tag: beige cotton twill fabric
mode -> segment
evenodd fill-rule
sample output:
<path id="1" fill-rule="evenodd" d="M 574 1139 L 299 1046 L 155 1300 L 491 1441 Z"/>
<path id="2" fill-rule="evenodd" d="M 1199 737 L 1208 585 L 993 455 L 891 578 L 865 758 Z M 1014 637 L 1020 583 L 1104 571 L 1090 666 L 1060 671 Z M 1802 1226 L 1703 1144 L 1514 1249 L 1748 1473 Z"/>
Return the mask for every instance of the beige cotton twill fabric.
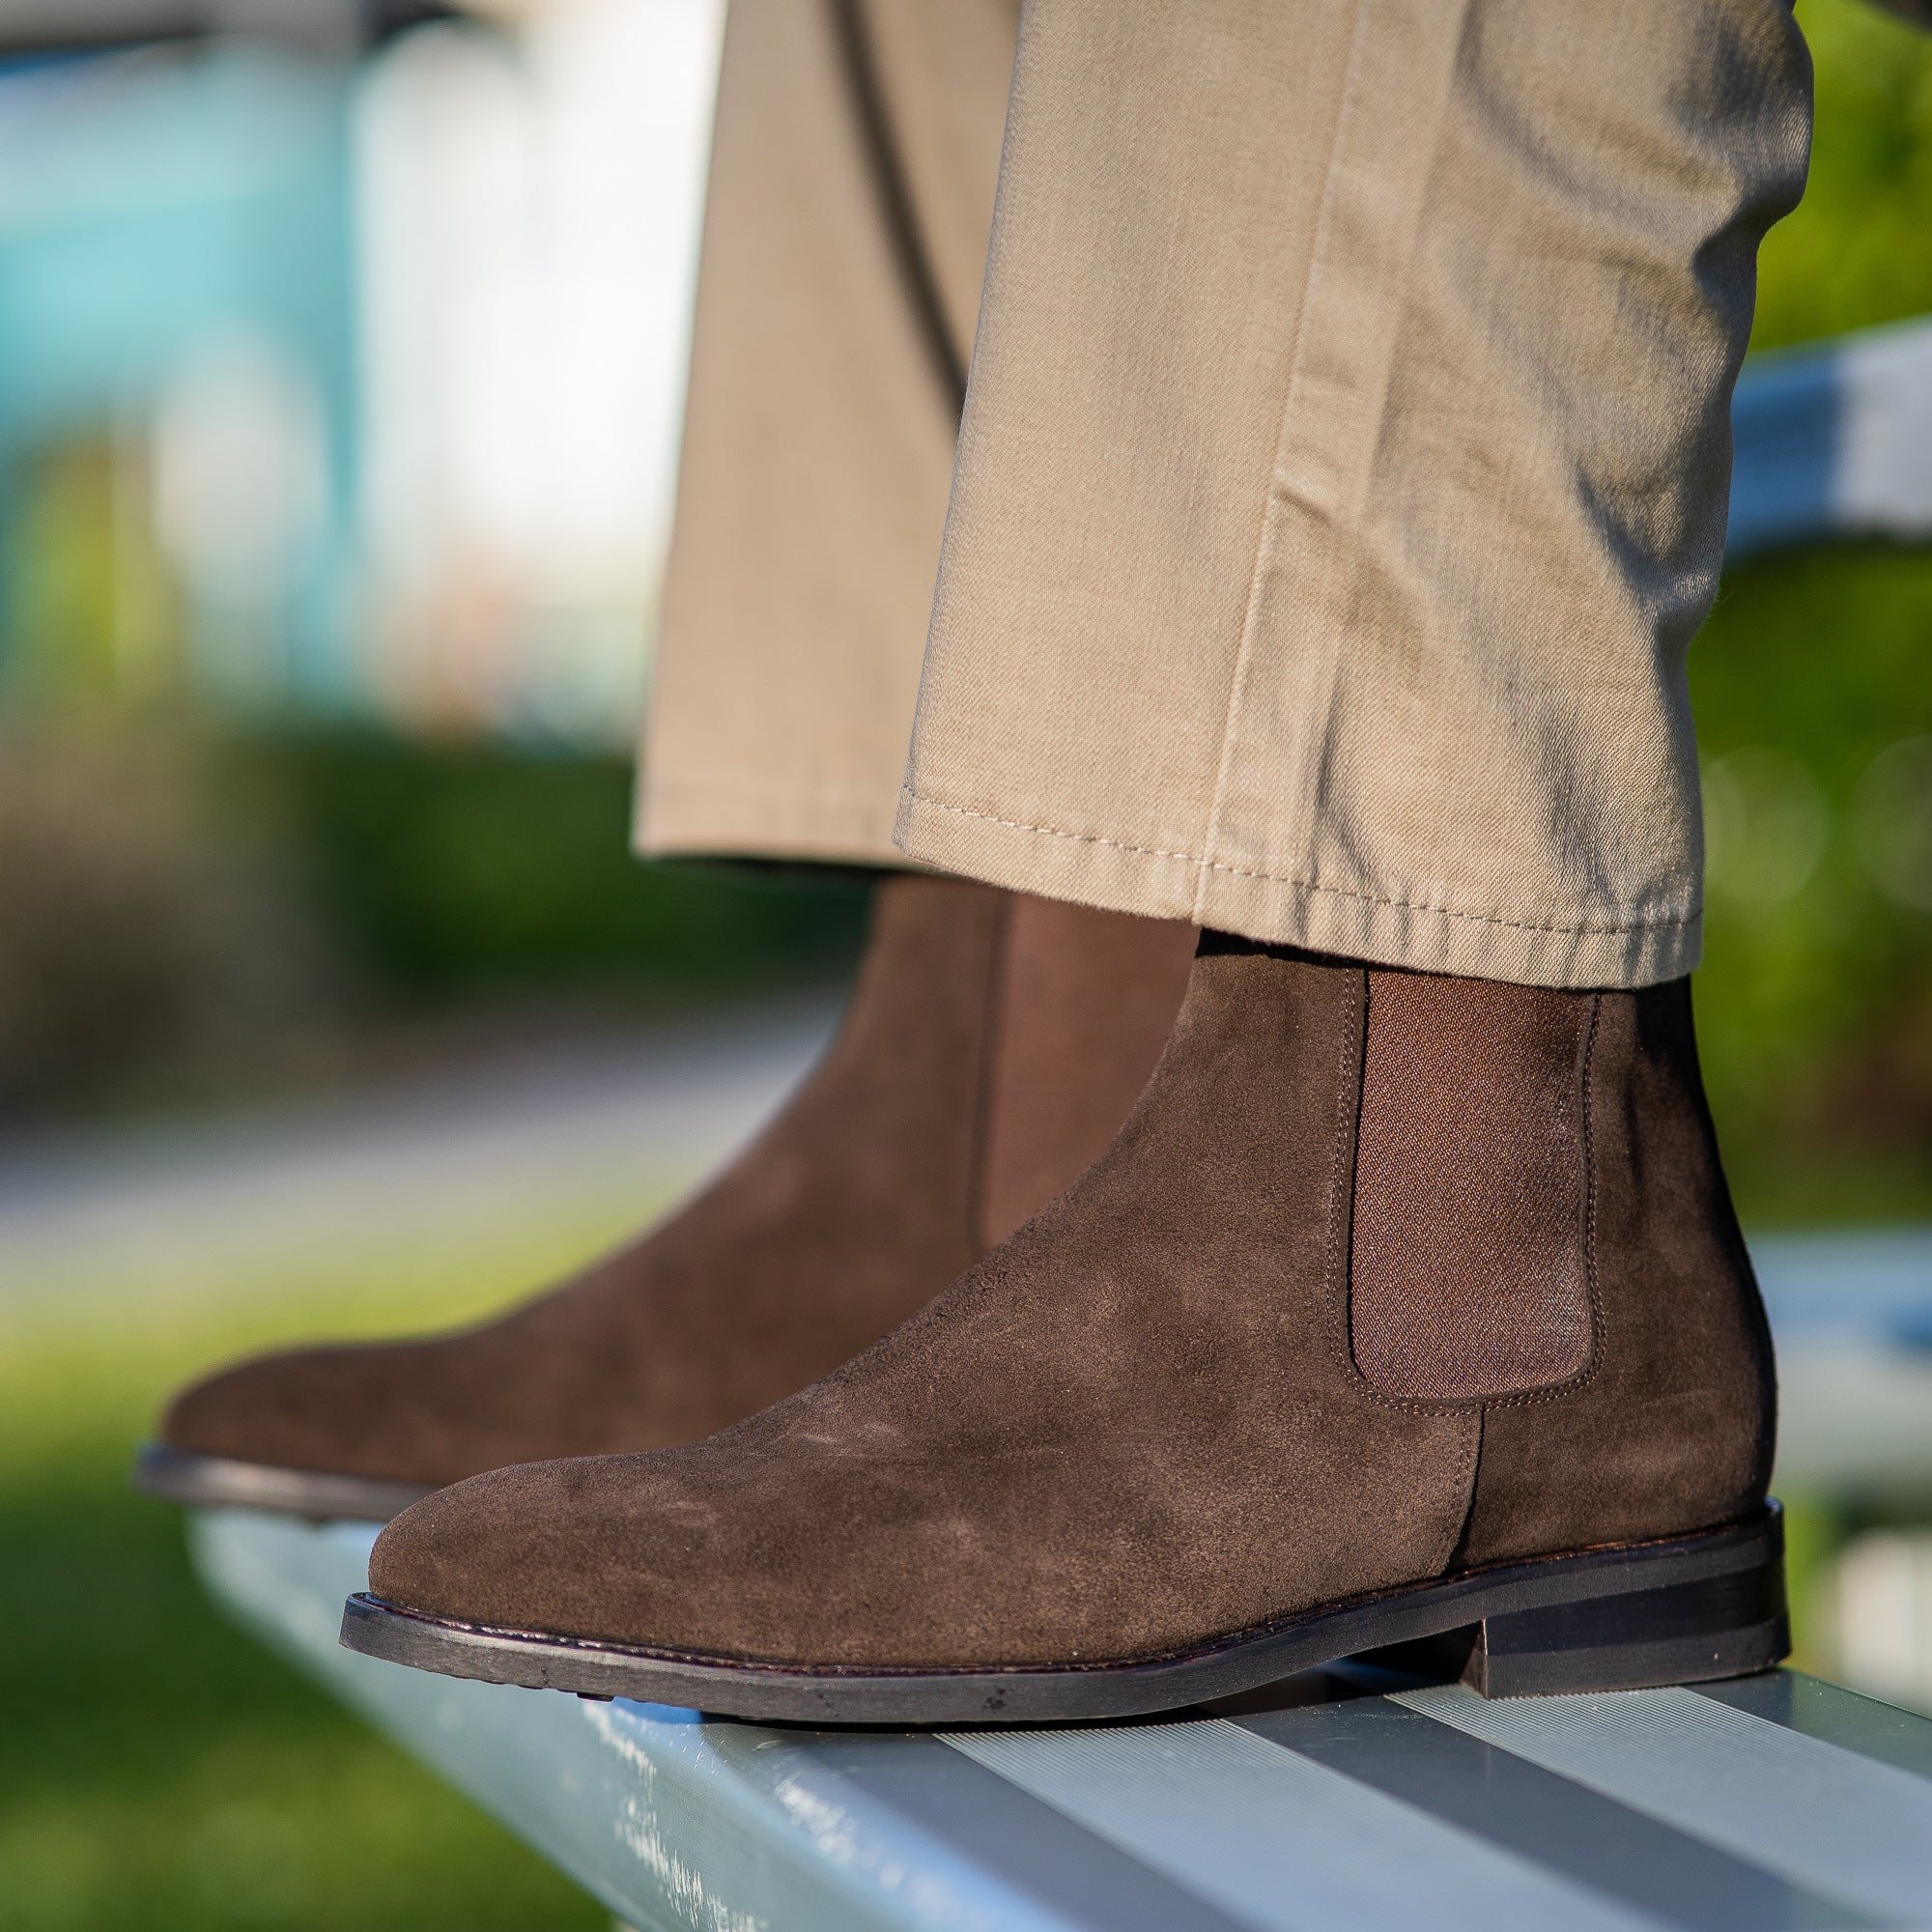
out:
<path id="1" fill-rule="evenodd" d="M 1698 956 L 1701 848 L 1684 653 L 1714 594 L 1726 513 L 1729 394 L 1750 324 L 1758 239 L 1801 192 L 1809 142 L 1809 63 L 1782 0 L 1194 0 L 1172 6 L 1030 0 L 1020 38 L 994 230 L 897 838 L 913 859 L 1008 886 L 1399 965 L 1550 985 L 1638 985 L 1685 973 Z"/>
<path id="2" fill-rule="evenodd" d="M 730 0 L 716 117 L 675 529 L 668 569 L 639 795 L 639 849 L 904 865 L 892 840 L 950 483 L 961 377 L 979 301 L 1014 46 L 1018 0 Z"/>

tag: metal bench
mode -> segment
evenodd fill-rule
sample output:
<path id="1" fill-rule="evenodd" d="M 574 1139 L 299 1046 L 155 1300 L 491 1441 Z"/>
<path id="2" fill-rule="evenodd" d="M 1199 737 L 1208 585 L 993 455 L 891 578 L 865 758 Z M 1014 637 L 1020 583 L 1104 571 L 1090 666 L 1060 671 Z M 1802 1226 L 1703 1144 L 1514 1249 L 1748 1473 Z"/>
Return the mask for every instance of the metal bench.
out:
<path id="1" fill-rule="evenodd" d="M 1932 320 L 1918 320 L 1751 358 L 1737 386 L 1733 411 L 1735 452 L 1727 554 L 1733 558 L 1796 541 L 1827 536 L 1886 536 L 1920 539 L 1932 534 Z"/>
<path id="2" fill-rule="evenodd" d="M 258 1633 L 522 1834 L 631 1925 L 700 1932 L 1109 1928 L 1109 1932 L 1321 1932 L 1413 1925 L 1438 1932 L 1629 1932 L 1664 1925 L 1730 1932 L 1932 1923 L 1932 1722 L 1791 1672 L 1691 1689 L 1488 1703 L 1466 1690 L 1342 1665 L 1223 1709 L 1125 1725 L 926 1734 L 795 1730 L 428 1676 L 348 1653 L 335 1643 L 343 1596 L 361 1585 L 371 1528 L 308 1525 L 238 1512 L 204 1515 L 193 1526 L 197 1562 L 213 1592 Z"/>

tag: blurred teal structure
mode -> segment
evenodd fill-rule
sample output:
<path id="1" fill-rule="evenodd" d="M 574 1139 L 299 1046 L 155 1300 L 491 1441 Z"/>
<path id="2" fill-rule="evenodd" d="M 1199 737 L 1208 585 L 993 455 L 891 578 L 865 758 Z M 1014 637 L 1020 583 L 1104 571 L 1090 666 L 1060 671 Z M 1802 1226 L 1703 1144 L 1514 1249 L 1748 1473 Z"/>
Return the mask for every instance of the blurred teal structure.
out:
<path id="1" fill-rule="evenodd" d="M 403 726 L 612 749 L 632 737 L 668 513 L 719 11 L 717 0 L 551 0 L 495 23 L 424 7 L 338 0 L 345 31 L 320 43 L 224 32 L 0 65 L 0 703 L 184 694 L 232 715 L 345 710 Z M 321 0 L 255 0 L 263 19 L 331 10 Z"/>
<path id="2" fill-rule="evenodd" d="M 93 438 L 120 445 L 144 440 L 185 371 L 220 346 L 245 343 L 279 366 L 313 414 L 313 481 L 297 528 L 286 532 L 274 594 L 281 696 L 336 705 L 352 695 L 345 640 L 352 621 L 357 396 L 349 124 L 354 70 L 256 45 L 208 45 L 22 60 L 0 69 L 0 512 L 16 532 L 37 459 Z M 198 682 L 234 681 L 236 668 L 222 664 L 217 611 L 198 609 L 185 619 Z M 31 621 L 16 596 L 20 542 L 6 546 L 8 643 Z"/>

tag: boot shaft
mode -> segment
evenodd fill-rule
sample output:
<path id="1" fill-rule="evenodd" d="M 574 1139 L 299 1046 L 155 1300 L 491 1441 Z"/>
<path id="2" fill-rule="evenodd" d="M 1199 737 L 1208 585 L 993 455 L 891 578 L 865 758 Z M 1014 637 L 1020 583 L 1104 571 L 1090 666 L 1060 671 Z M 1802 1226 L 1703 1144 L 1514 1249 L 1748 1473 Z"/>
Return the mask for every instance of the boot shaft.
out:
<path id="1" fill-rule="evenodd" d="M 810 1145 L 829 1133 L 875 1177 L 872 1199 L 895 1195 L 957 1254 L 952 1272 L 1005 1238 L 1102 1156 L 1158 1061 L 1185 992 L 1195 945 L 1193 927 L 1017 894 L 956 879 L 908 873 L 882 880 L 875 895 L 872 930 L 844 1024 L 833 1050 L 779 1125 L 785 1139 Z"/>
<path id="2" fill-rule="evenodd" d="M 1333 1121 L 1332 1183 L 1297 1208 L 1328 1228 L 1333 1316 L 1318 1300 L 1303 1317 L 1336 1328 L 1335 1350 L 1363 1397 L 1418 1412 L 1464 1413 L 1481 1433 L 1469 1509 L 1456 1562 L 1476 1565 L 1589 1544 L 1696 1529 L 1747 1516 L 1765 1497 L 1775 1438 L 1775 1381 L 1768 1327 L 1724 1179 L 1699 1074 L 1688 980 L 1644 989 L 1570 992 L 1384 970 L 1208 935 L 1177 1039 L 1195 1067 L 1220 1063 L 1236 1132 L 1276 1144 L 1277 1172 L 1309 1170 L 1308 1136 Z M 1241 1066 L 1243 1037 L 1277 1063 L 1268 1074 Z M 1208 1154 L 1220 1186 L 1240 1150 L 1223 1144 Z M 1194 1084 L 1177 1057 L 1155 1084 Z M 1255 1094 L 1271 1083 L 1279 1097 L 1272 1121 Z M 1284 1028 L 1286 1010 L 1322 1018 Z"/>

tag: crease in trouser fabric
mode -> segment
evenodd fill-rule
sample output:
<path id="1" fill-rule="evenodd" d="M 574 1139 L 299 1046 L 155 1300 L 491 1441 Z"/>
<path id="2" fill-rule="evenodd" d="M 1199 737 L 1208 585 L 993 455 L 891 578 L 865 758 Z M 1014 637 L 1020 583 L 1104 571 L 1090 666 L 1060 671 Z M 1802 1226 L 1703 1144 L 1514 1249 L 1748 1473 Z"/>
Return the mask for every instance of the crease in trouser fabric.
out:
<path id="1" fill-rule="evenodd" d="M 1209 855 L 1221 847 L 1241 712 L 1257 670 L 1255 638 L 1267 616 L 1269 581 L 1288 539 L 1286 506 L 1343 525 L 1359 517 L 1388 393 L 1402 284 L 1412 252 L 1447 100 L 1465 5 L 1443 0 L 1356 0 L 1341 95 L 1262 528 L 1237 650 L 1211 802 L 1200 849 Z M 1284 710 L 1289 736 L 1279 754 L 1290 769 L 1317 773 L 1337 697 L 1339 638 L 1332 630 L 1310 638 L 1299 657 L 1296 702 Z M 1399 143 L 1375 119 L 1376 100 L 1389 92 L 1385 67 L 1398 61 L 1421 77 Z M 1313 865 L 1314 809 L 1321 785 L 1305 782 L 1295 802 L 1307 828 L 1298 840 Z M 1208 921 L 1211 870 L 1204 864 L 1196 883 L 1195 922 Z"/>
<path id="2" fill-rule="evenodd" d="M 1802 40 L 1782 0 L 1468 0 L 1463 5 L 1205 0 L 1188 10 L 1111 9 L 1094 0 L 1032 0 L 1023 27 L 984 295 L 897 838 L 912 857 L 1007 885 L 1410 967 L 1551 985 L 1639 985 L 1684 973 L 1698 956 L 1701 852 L 1684 654 L 1716 588 L 1729 466 L 1728 397 L 1750 324 L 1757 241 L 1801 191 L 1809 142 L 1809 71 Z"/>
<path id="3" fill-rule="evenodd" d="M 675 525 L 664 583 L 639 786 L 635 843 L 646 854 L 749 855 L 904 867 L 892 836 L 952 461 L 958 401 L 948 368 L 973 334 L 1017 24 L 1013 0 L 731 0 L 726 19 L 699 272 Z"/>
<path id="4" fill-rule="evenodd" d="M 928 251 L 919 210 L 888 99 L 867 0 L 829 0 L 854 124 L 867 154 L 875 197 L 898 269 L 900 288 L 916 324 L 925 339 L 936 381 L 955 418 L 964 402 L 965 356 Z"/>

